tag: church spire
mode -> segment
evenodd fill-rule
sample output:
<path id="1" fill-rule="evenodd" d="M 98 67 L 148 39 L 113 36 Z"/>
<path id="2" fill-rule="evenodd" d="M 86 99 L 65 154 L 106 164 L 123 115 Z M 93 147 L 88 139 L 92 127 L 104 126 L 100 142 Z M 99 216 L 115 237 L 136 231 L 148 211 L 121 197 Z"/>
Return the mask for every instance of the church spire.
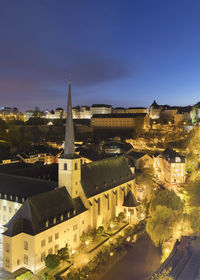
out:
<path id="1" fill-rule="evenodd" d="M 71 93 L 71 81 L 69 78 L 68 96 L 67 113 L 66 124 L 65 137 L 65 141 L 64 156 L 71 156 L 75 154 L 74 137 L 74 130 L 72 114 L 72 110 Z"/>

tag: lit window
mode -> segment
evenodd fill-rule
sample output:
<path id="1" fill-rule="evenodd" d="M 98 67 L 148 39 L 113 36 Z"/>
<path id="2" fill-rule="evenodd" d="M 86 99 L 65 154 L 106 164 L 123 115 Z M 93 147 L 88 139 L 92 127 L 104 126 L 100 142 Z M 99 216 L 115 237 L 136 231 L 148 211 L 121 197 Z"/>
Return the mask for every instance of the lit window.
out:
<path id="1" fill-rule="evenodd" d="M 45 259 L 45 253 L 44 251 L 41 255 L 41 261 L 42 263 Z"/>
<path id="2" fill-rule="evenodd" d="M 73 231 L 77 230 L 78 227 L 77 224 L 73 226 Z"/>
<path id="3" fill-rule="evenodd" d="M 53 239 L 52 236 L 48 236 L 50 237 L 48 239 L 49 243 L 51 243 Z"/>
<path id="4" fill-rule="evenodd" d="M 10 246 L 7 242 L 5 246 L 5 250 L 8 254 L 10 251 Z"/>
<path id="5" fill-rule="evenodd" d="M 51 248 L 48 250 L 48 254 L 52 254 L 53 252 L 53 248 Z"/>
<path id="6" fill-rule="evenodd" d="M 59 245 L 57 243 L 55 246 L 55 255 L 57 253 L 59 249 Z"/>
<path id="7" fill-rule="evenodd" d="M 9 268 L 10 266 L 10 260 L 11 259 L 7 258 L 5 260 L 5 267 Z"/>
<path id="8" fill-rule="evenodd" d="M 24 255 L 24 264 L 28 265 L 28 256 L 26 255 Z"/>
<path id="9" fill-rule="evenodd" d="M 179 157 L 175 157 L 175 162 L 181 162 L 181 158 Z"/>
<path id="10" fill-rule="evenodd" d="M 26 241 L 24 241 L 24 250 L 28 250 L 28 242 Z"/>

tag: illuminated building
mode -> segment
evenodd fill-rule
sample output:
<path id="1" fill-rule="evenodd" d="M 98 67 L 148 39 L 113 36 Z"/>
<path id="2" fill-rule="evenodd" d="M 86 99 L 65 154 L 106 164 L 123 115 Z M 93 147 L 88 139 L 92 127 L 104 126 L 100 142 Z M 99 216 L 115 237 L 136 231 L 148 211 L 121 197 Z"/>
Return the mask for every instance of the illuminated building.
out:
<path id="1" fill-rule="evenodd" d="M 139 129 L 148 129 L 149 127 L 149 118 L 148 114 L 144 113 L 138 113 L 136 114 L 106 114 L 102 115 L 98 114 L 99 115 L 93 115 L 92 119 L 91 120 L 91 125 L 93 128 L 104 129 L 134 129 L 132 128 Z"/>
<path id="2" fill-rule="evenodd" d="M 163 152 L 163 153 L 154 157 L 154 164 L 155 172 L 157 176 L 159 179 L 172 184 L 177 184 L 184 183 L 185 181 L 185 157 L 174 151 L 168 148 Z"/>
<path id="3" fill-rule="evenodd" d="M 111 105 L 101 104 L 93 104 L 91 107 L 91 111 L 92 115 L 99 114 L 111 114 L 112 112 L 112 107 Z"/>
<path id="4" fill-rule="evenodd" d="M 71 250 L 75 251 L 80 244 L 80 236 L 92 228 L 96 228 L 102 225 L 106 225 L 109 221 L 121 212 L 126 210 L 128 214 L 128 220 L 132 222 L 137 221 L 137 211 L 133 211 L 137 206 L 137 202 L 134 198 L 136 191 L 134 181 L 134 176 L 129 167 L 127 160 L 122 156 L 101 160 L 87 164 L 82 164 L 81 159 L 75 152 L 71 99 L 71 83 L 69 83 L 69 88 L 67 112 L 65 144 L 64 153 L 58 160 L 58 187 L 53 190 L 35 195 L 27 198 L 21 207 L 7 224 L 6 229 L 3 235 L 4 255 L 3 257 L 4 269 L 12 272 L 22 267 L 32 270 L 34 272 L 44 266 L 44 259 L 49 254 L 55 254 L 61 248 L 68 244 Z"/>

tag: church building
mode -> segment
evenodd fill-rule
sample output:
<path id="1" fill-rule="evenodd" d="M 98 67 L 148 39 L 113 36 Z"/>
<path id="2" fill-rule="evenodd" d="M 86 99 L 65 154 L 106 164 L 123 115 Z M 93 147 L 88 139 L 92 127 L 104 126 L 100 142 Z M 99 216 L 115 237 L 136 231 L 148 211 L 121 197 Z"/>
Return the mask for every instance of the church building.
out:
<path id="1" fill-rule="evenodd" d="M 134 175 L 131 171 L 126 158 L 122 156 L 105 159 L 86 164 L 82 164 L 80 157 L 75 154 L 73 121 L 72 116 L 71 91 L 71 83 L 69 80 L 69 86 L 67 112 L 65 143 L 64 154 L 58 159 L 58 186 L 45 192 L 28 197 L 10 220 L 5 226 L 5 231 L 3 234 L 3 259 L 4 269 L 10 272 L 13 272 L 22 267 L 29 269 L 35 272 L 43 267 L 45 258 L 49 254 L 55 254 L 61 248 L 67 244 L 71 250 L 76 250 L 80 244 L 80 237 L 82 233 L 106 224 L 111 219 L 118 215 L 122 211 L 126 213 L 128 222 L 136 222 L 137 212 L 135 208 L 138 204 L 135 198 L 136 194 L 136 189 L 134 181 Z"/>

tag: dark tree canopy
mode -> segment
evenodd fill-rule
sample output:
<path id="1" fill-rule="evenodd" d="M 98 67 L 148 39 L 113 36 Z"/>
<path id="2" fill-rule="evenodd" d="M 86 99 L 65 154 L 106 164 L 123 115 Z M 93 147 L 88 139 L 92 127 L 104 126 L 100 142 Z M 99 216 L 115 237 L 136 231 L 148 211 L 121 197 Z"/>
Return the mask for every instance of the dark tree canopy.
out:
<path id="1" fill-rule="evenodd" d="M 150 212 L 151 212 L 155 211 L 157 206 L 159 205 L 162 206 L 167 206 L 165 207 L 170 208 L 173 210 L 182 210 L 184 206 L 183 202 L 182 201 L 179 196 L 178 197 L 174 191 L 170 191 L 166 189 L 167 190 L 158 190 L 155 194 L 153 199 L 152 200 L 150 204 Z"/>

